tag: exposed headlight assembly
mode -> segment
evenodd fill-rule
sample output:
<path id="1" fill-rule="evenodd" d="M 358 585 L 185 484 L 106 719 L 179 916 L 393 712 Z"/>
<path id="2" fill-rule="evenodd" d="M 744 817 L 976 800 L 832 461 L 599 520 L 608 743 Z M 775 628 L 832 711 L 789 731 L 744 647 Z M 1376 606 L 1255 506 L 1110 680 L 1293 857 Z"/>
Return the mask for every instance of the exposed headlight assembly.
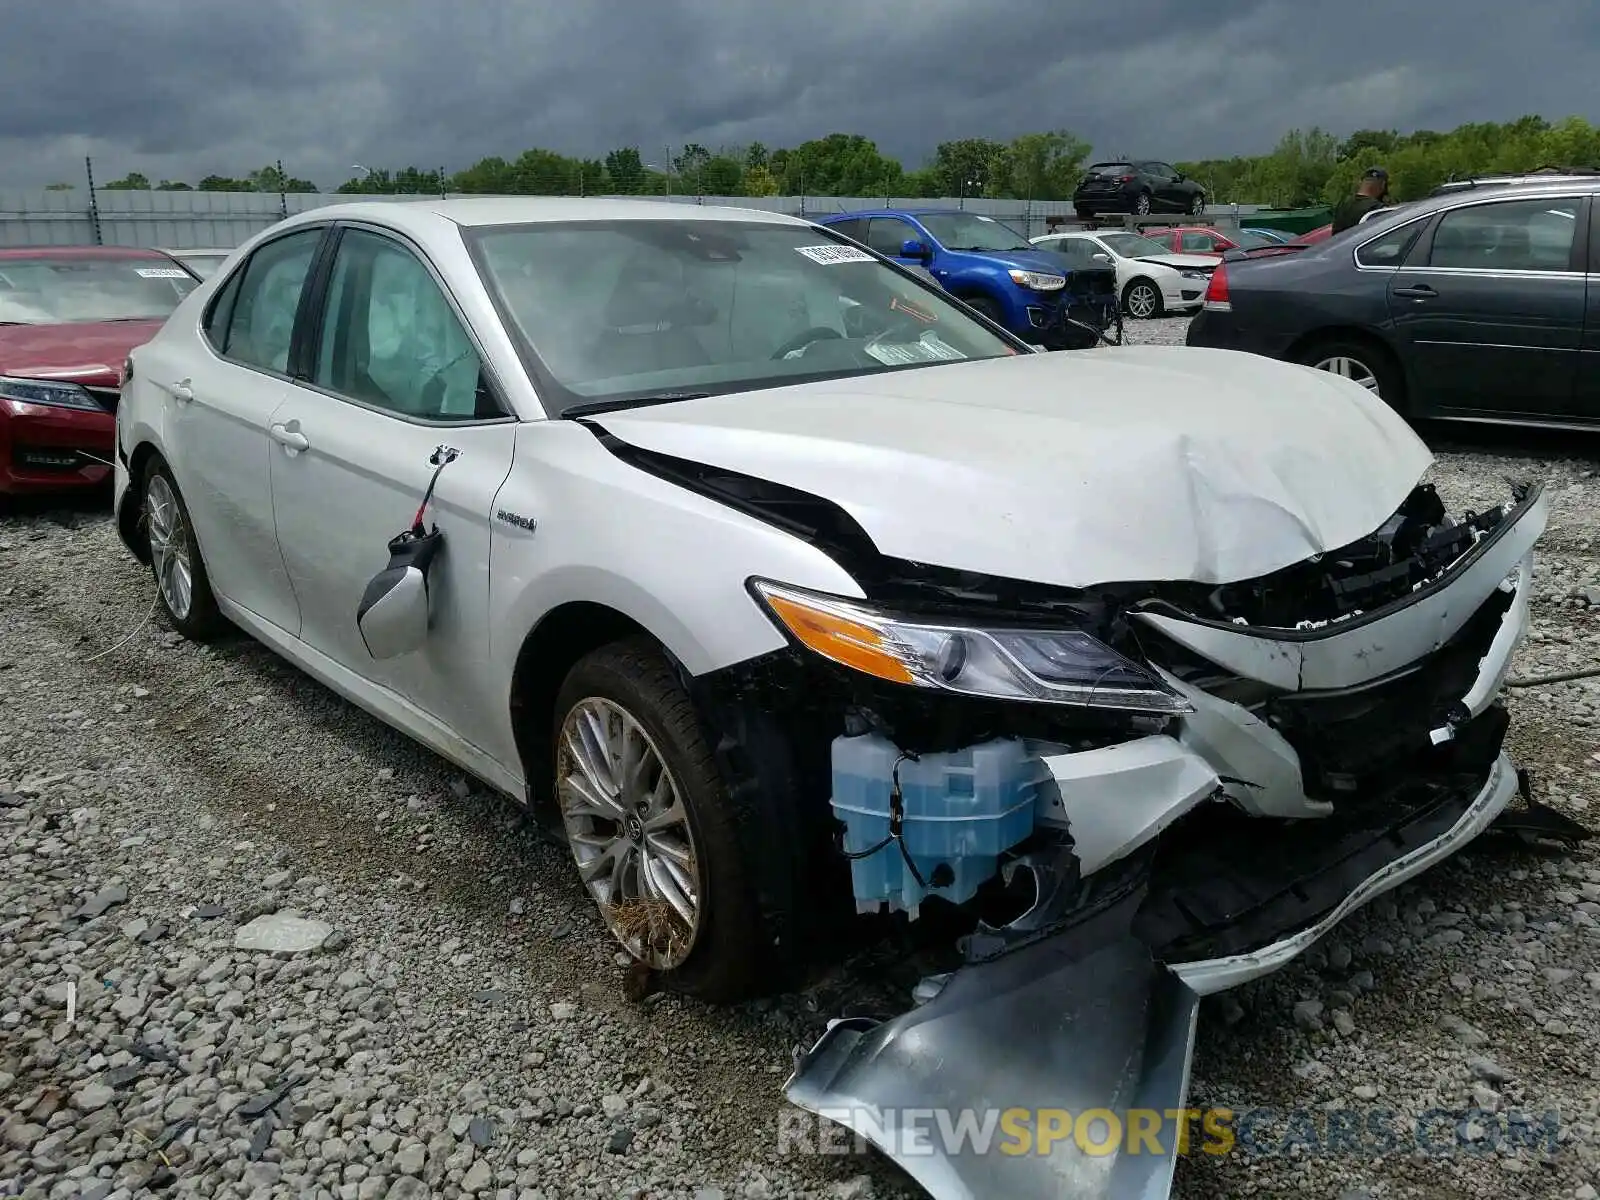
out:
<path id="1" fill-rule="evenodd" d="M 1167 714 L 1192 712 L 1190 705 L 1151 672 L 1084 632 L 1073 630 L 988 629 L 932 624 L 888 614 L 860 601 L 816 593 L 763 580 L 751 580 L 751 586 L 777 624 L 807 648 L 829 660 L 887 681 L 983 698 Z"/>
<path id="2" fill-rule="evenodd" d="M 0 376 L 0 398 L 20 403 L 98 412 L 106 411 L 86 390 L 77 384 L 68 382 Z"/>
<path id="3" fill-rule="evenodd" d="M 1017 269 L 1012 269 L 1007 273 L 1014 284 L 1038 291 L 1052 291 L 1064 289 L 1066 281 L 1065 276 Z"/>

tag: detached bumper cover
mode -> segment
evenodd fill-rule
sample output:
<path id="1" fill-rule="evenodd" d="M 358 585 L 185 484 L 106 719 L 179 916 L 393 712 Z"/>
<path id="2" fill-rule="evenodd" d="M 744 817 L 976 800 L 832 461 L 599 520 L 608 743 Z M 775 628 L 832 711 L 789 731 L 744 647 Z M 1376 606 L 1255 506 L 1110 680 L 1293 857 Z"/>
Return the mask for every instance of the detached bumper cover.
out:
<path id="1" fill-rule="evenodd" d="M 1155 1115 L 1180 1107 L 1187 1092 L 1198 1007 L 1198 995 L 1150 958 L 1149 951 L 1127 932 L 1132 900 L 1102 916 L 992 962 L 962 969 L 932 1000 L 889 1022 L 838 1021 L 799 1063 L 785 1093 L 797 1106 L 846 1126 L 886 1153 L 938 1200 L 1167 1197 L 1176 1165 L 1172 1122 L 1127 1154 L 1129 1111 Z M 1095 1109 L 1112 1118 L 1079 1136 L 1071 1121 Z M 975 1135 L 956 1145 L 962 1127 Z"/>

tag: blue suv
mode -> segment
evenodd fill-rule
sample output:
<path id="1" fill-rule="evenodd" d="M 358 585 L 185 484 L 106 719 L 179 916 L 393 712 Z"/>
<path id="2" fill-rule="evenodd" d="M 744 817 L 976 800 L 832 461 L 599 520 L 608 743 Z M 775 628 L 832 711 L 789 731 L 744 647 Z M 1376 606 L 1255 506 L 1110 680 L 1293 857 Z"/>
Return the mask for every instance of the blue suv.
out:
<path id="1" fill-rule="evenodd" d="M 1012 332 L 1034 342 L 1042 342 L 1054 326 L 1071 270 L 1064 258 L 1030 244 L 1027 238 L 997 219 L 962 210 L 936 209 L 879 209 L 827 215 L 814 220 L 907 267 L 926 269 L 944 289 Z M 1108 268 L 1111 286 L 1114 291 L 1114 268 Z"/>

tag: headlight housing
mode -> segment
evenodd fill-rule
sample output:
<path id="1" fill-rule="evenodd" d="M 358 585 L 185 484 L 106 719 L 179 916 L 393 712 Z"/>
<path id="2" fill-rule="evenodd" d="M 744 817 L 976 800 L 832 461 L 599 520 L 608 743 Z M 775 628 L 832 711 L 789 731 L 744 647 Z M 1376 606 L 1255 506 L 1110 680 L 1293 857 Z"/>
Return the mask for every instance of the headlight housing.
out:
<path id="1" fill-rule="evenodd" d="M 19 403 L 97 412 L 107 411 L 86 390 L 76 383 L 48 380 L 0 376 L 0 397 Z"/>
<path id="2" fill-rule="evenodd" d="M 1061 275 L 1015 269 L 1010 269 L 1008 275 L 1014 284 L 1037 291 L 1050 291 L 1061 290 L 1065 286 L 1066 278 Z"/>
<path id="3" fill-rule="evenodd" d="M 1203 281 L 1207 281 L 1210 277 L 1208 273 L 1200 270 L 1185 270 L 1181 272 L 1183 278 L 1192 280 Z"/>
<path id="4" fill-rule="evenodd" d="M 777 625 L 811 651 L 831 661 L 886 681 L 985 699 L 1034 702 L 1160 714 L 1192 712 L 1191 706 L 1151 671 L 1121 655 L 1087 633 L 1076 630 L 991 629 L 930 623 L 891 615 L 865 603 L 756 579 L 750 585 Z"/>

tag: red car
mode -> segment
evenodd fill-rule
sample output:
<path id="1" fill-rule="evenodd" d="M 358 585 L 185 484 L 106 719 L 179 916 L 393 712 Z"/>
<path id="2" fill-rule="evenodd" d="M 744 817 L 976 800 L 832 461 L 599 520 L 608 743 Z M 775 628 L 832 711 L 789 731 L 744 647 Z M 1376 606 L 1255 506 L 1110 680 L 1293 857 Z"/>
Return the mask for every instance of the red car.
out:
<path id="1" fill-rule="evenodd" d="M 150 338 L 199 280 L 170 257 L 152 250 L 109 247 L 33 247 L 0 250 L 0 495 L 84 488 L 103 484 L 110 476 L 121 369 L 130 351 Z"/>
<path id="2" fill-rule="evenodd" d="M 1243 248 L 1240 242 L 1213 228 L 1203 227 L 1180 226 L 1167 228 L 1152 227 L 1140 230 L 1145 236 L 1160 243 L 1170 252 L 1188 254 L 1213 254 L 1219 256 L 1225 251 L 1236 248 Z"/>

